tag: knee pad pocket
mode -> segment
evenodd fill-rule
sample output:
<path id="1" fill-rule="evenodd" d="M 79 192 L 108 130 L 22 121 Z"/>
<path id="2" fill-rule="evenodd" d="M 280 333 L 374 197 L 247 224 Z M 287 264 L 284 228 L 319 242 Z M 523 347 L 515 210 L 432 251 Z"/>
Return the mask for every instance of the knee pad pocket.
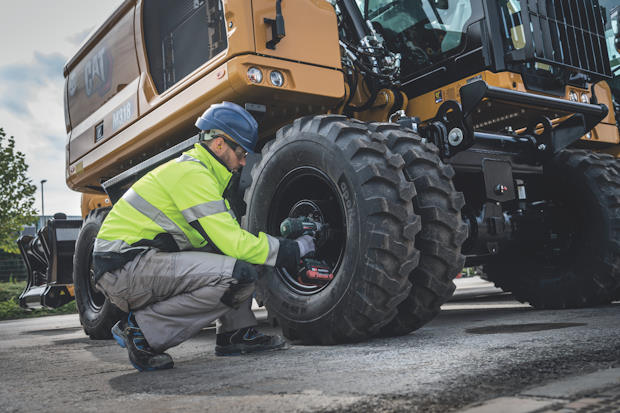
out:
<path id="1" fill-rule="evenodd" d="M 245 284 L 254 283 L 258 278 L 258 274 L 256 270 L 253 265 L 241 260 L 237 260 L 233 270 L 232 277 L 237 280 L 239 284 Z"/>

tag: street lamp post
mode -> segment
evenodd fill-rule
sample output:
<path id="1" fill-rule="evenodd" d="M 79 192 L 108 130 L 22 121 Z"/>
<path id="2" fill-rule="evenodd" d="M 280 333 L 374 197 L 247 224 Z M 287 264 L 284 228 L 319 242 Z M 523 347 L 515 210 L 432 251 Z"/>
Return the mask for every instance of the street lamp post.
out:
<path id="1" fill-rule="evenodd" d="M 43 221 L 45 216 L 44 209 L 44 188 L 43 184 L 47 182 L 47 181 L 48 180 L 44 179 L 40 181 L 41 185 L 41 200 L 42 208 L 41 213 Z"/>

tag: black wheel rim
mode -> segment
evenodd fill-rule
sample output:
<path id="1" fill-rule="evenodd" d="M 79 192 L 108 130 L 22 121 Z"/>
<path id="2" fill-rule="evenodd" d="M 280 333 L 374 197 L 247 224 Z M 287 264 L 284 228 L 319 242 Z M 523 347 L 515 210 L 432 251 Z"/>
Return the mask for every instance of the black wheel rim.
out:
<path id="1" fill-rule="evenodd" d="M 286 174 L 278 184 L 270 205 L 267 226 L 267 232 L 271 234 L 279 234 L 280 223 L 287 217 L 312 216 L 313 219 L 329 226 L 326 239 L 318 247 L 314 258 L 327 261 L 335 278 L 323 285 L 312 285 L 302 282 L 298 274 L 291 274 L 285 269 L 276 267 L 276 273 L 291 290 L 300 295 L 310 295 L 318 293 L 332 284 L 337 277 L 337 273 L 343 259 L 346 245 L 347 231 L 345 211 L 342 197 L 335 183 L 324 173 L 315 167 L 298 167 Z"/>
<path id="2" fill-rule="evenodd" d="M 104 294 L 98 291 L 95 285 L 94 271 L 93 267 L 92 256 L 92 249 L 89 258 L 89 263 L 86 283 L 87 289 L 86 287 L 88 302 L 88 304 L 92 310 L 96 312 L 100 311 L 104 304 L 106 299 Z"/>

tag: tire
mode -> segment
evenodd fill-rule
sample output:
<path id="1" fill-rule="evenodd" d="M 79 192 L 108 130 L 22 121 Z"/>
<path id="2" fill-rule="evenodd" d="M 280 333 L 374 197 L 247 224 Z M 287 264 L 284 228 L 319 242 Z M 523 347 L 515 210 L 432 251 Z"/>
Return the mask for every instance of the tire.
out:
<path id="1" fill-rule="evenodd" d="M 612 156 L 612 157 L 603 156 L 602 160 L 604 160 L 606 164 L 606 167 L 612 170 L 613 170 L 616 175 L 620 175 L 620 159 L 617 158 Z M 612 301 L 620 301 L 620 282 L 615 292 L 613 295 Z"/>
<path id="2" fill-rule="evenodd" d="M 115 323 L 121 318 L 123 312 L 111 303 L 102 293 L 95 289 L 91 281 L 92 275 L 92 255 L 95 239 L 104 220 L 111 208 L 98 208 L 90 212 L 85 219 L 78 236 L 76 243 L 73 264 L 73 279 L 75 291 L 75 297 L 81 323 L 86 334 L 92 339 L 107 339 L 112 338 L 110 330 Z"/>
<path id="3" fill-rule="evenodd" d="M 386 336 L 403 335 L 419 328 L 434 318 L 440 310 L 441 305 L 451 297 L 455 289 L 453 280 L 463 268 L 465 258 L 461 253 L 461 246 L 467 237 L 468 229 L 461 219 L 461 209 L 464 205 L 463 194 L 455 190 L 452 180 L 454 173 L 453 167 L 442 162 L 438 155 L 438 150 L 435 145 L 424 143 L 420 137 L 411 131 L 404 130 L 393 124 L 379 123 L 371 126 L 372 130 L 386 136 L 389 149 L 402 156 L 405 162 L 404 174 L 407 180 L 415 185 L 416 194 L 413 198 L 414 212 L 421 217 L 421 231 L 416 235 L 415 246 L 420 252 L 419 264 L 411 273 L 409 277 L 412 287 L 408 296 L 398 307 L 398 313 L 392 321 L 381 329 L 380 334 Z"/>
<path id="4" fill-rule="evenodd" d="M 484 268 L 490 280 L 505 291 L 510 291 L 520 302 L 527 302 L 539 309 L 577 308 L 609 303 L 620 286 L 620 174 L 616 168 L 611 167 L 612 156 L 582 150 L 563 150 L 544 169 L 545 186 L 553 208 L 543 209 L 542 221 L 535 221 L 531 226 L 538 225 L 547 228 L 553 224 L 553 238 L 529 239 L 523 240 L 517 231 L 518 246 L 502 253 Z M 546 245 L 551 245 L 554 249 L 549 254 Z M 550 212 L 553 219 L 543 217 Z"/>
<path id="5" fill-rule="evenodd" d="M 414 186 L 405 180 L 401 170 L 404 165 L 402 157 L 388 150 L 381 134 L 370 134 L 367 124 L 340 116 L 327 115 L 297 119 L 294 123 L 279 130 L 275 139 L 264 147 L 261 161 L 252 169 L 252 184 L 244 196 L 249 209 L 243 225 L 251 232 L 263 231 L 278 235 L 280 221 L 289 216 L 310 215 L 331 225 L 327 243 L 317 246 L 317 257 L 330 263 L 334 276 L 333 280 L 323 286 L 307 285 L 282 269 L 263 267 L 263 274 L 259 279 L 258 292 L 271 317 L 275 318 L 287 338 L 313 344 L 331 344 L 357 341 L 371 337 L 396 315 L 396 306 L 407 297 L 410 287 L 408 275 L 418 263 L 418 254 L 414 247 L 415 234 L 420 230 L 420 219 L 414 214 L 411 199 L 414 193 Z"/>

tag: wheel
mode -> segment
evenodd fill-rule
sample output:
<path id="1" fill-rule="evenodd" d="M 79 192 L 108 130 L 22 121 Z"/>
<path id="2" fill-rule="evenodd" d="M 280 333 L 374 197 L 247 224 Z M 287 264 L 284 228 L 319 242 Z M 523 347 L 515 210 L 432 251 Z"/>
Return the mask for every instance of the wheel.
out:
<path id="1" fill-rule="evenodd" d="M 412 272 L 409 277 L 412 287 L 407 299 L 400 303 L 396 317 L 388 324 L 382 328 L 380 334 L 388 336 L 406 334 L 422 326 L 435 317 L 440 310 L 441 305 L 451 297 L 455 289 L 453 280 L 463 268 L 465 258 L 461 253 L 461 246 L 467 237 L 467 226 L 462 222 L 461 211 L 465 201 L 462 193 L 456 191 L 452 182 L 454 172 L 451 166 L 447 165 L 439 159 L 437 146 L 423 142 L 419 136 L 411 131 L 404 130 L 393 124 L 380 123 L 371 125 L 373 130 L 386 136 L 389 148 L 402 156 L 405 162 L 404 174 L 407 180 L 415 185 L 416 193 L 413 199 L 414 212 L 421 217 L 421 231 L 416 235 L 415 246 L 420 252 L 419 264 Z"/>
<path id="2" fill-rule="evenodd" d="M 243 223 L 249 231 L 256 233 L 260 230 L 275 235 L 279 234 L 279 223 L 288 216 L 310 216 L 329 226 L 328 237 L 318 246 L 316 256 L 327 261 L 333 270 L 334 278 L 325 284 L 304 282 L 297 274 L 290 274 L 284 269 L 264 267 L 264 273 L 259 279 L 258 292 L 270 315 L 275 318 L 288 338 L 308 343 L 325 344 L 358 341 L 372 336 L 396 315 L 396 306 L 407 297 L 410 287 L 408 275 L 418 263 L 418 254 L 414 247 L 414 238 L 419 229 L 419 218 L 414 214 L 411 199 L 414 193 L 413 185 L 405 180 L 402 171 L 404 163 L 401 156 L 392 153 L 385 145 L 383 135 L 369 133 L 367 124 L 340 116 L 327 115 L 302 118 L 279 130 L 275 139 L 263 149 L 262 160 L 252 169 L 252 184 L 244 196 L 249 209 Z"/>
<path id="3" fill-rule="evenodd" d="M 81 323 L 85 333 L 93 339 L 107 339 L 112 337 L 110 331 L 112 327 L 122 316 L 123 312 L 115 306 L 100 292 L 94 286 L 94 275 L 92 267 L 92 255 L 95 239 L 104 220 L 111 208 L 100 208 L 91 211 L 84 221 L 76 241 L 73 265 L 73 279 L 75 291 L 75 297 Z"/>
<path id="4" fill-rule="evenodd" d="M 610 170 L 613 170 L 614 175 L 620 175 L 620 159 L 613 157 L 603 157 L 607 166 Z M 620 283 L 619 283 L 615 293 L 614 292 L 612 300 L 615 301 L 619 301 L 620 299 Z"/>
<path id="5" fill-rule="evenodd" d="M 565 150 L 558 154 L 544 169 L 545 186 L 548 199 L 531 204 L 528 210 L 535 216 L 521 224 L 517 221 L 516 246 L 500 254 L 484 268 L 490 280 L 505 291 L 510 291 L 520 302 L 528 302 L 533 306 L 540 309 L 550 308 L 554 309 L 591 306 L 610 302 L 620 285 L 620 175 L 617 169 L 610 167 L 611 156 L 581 150 Z"/>

